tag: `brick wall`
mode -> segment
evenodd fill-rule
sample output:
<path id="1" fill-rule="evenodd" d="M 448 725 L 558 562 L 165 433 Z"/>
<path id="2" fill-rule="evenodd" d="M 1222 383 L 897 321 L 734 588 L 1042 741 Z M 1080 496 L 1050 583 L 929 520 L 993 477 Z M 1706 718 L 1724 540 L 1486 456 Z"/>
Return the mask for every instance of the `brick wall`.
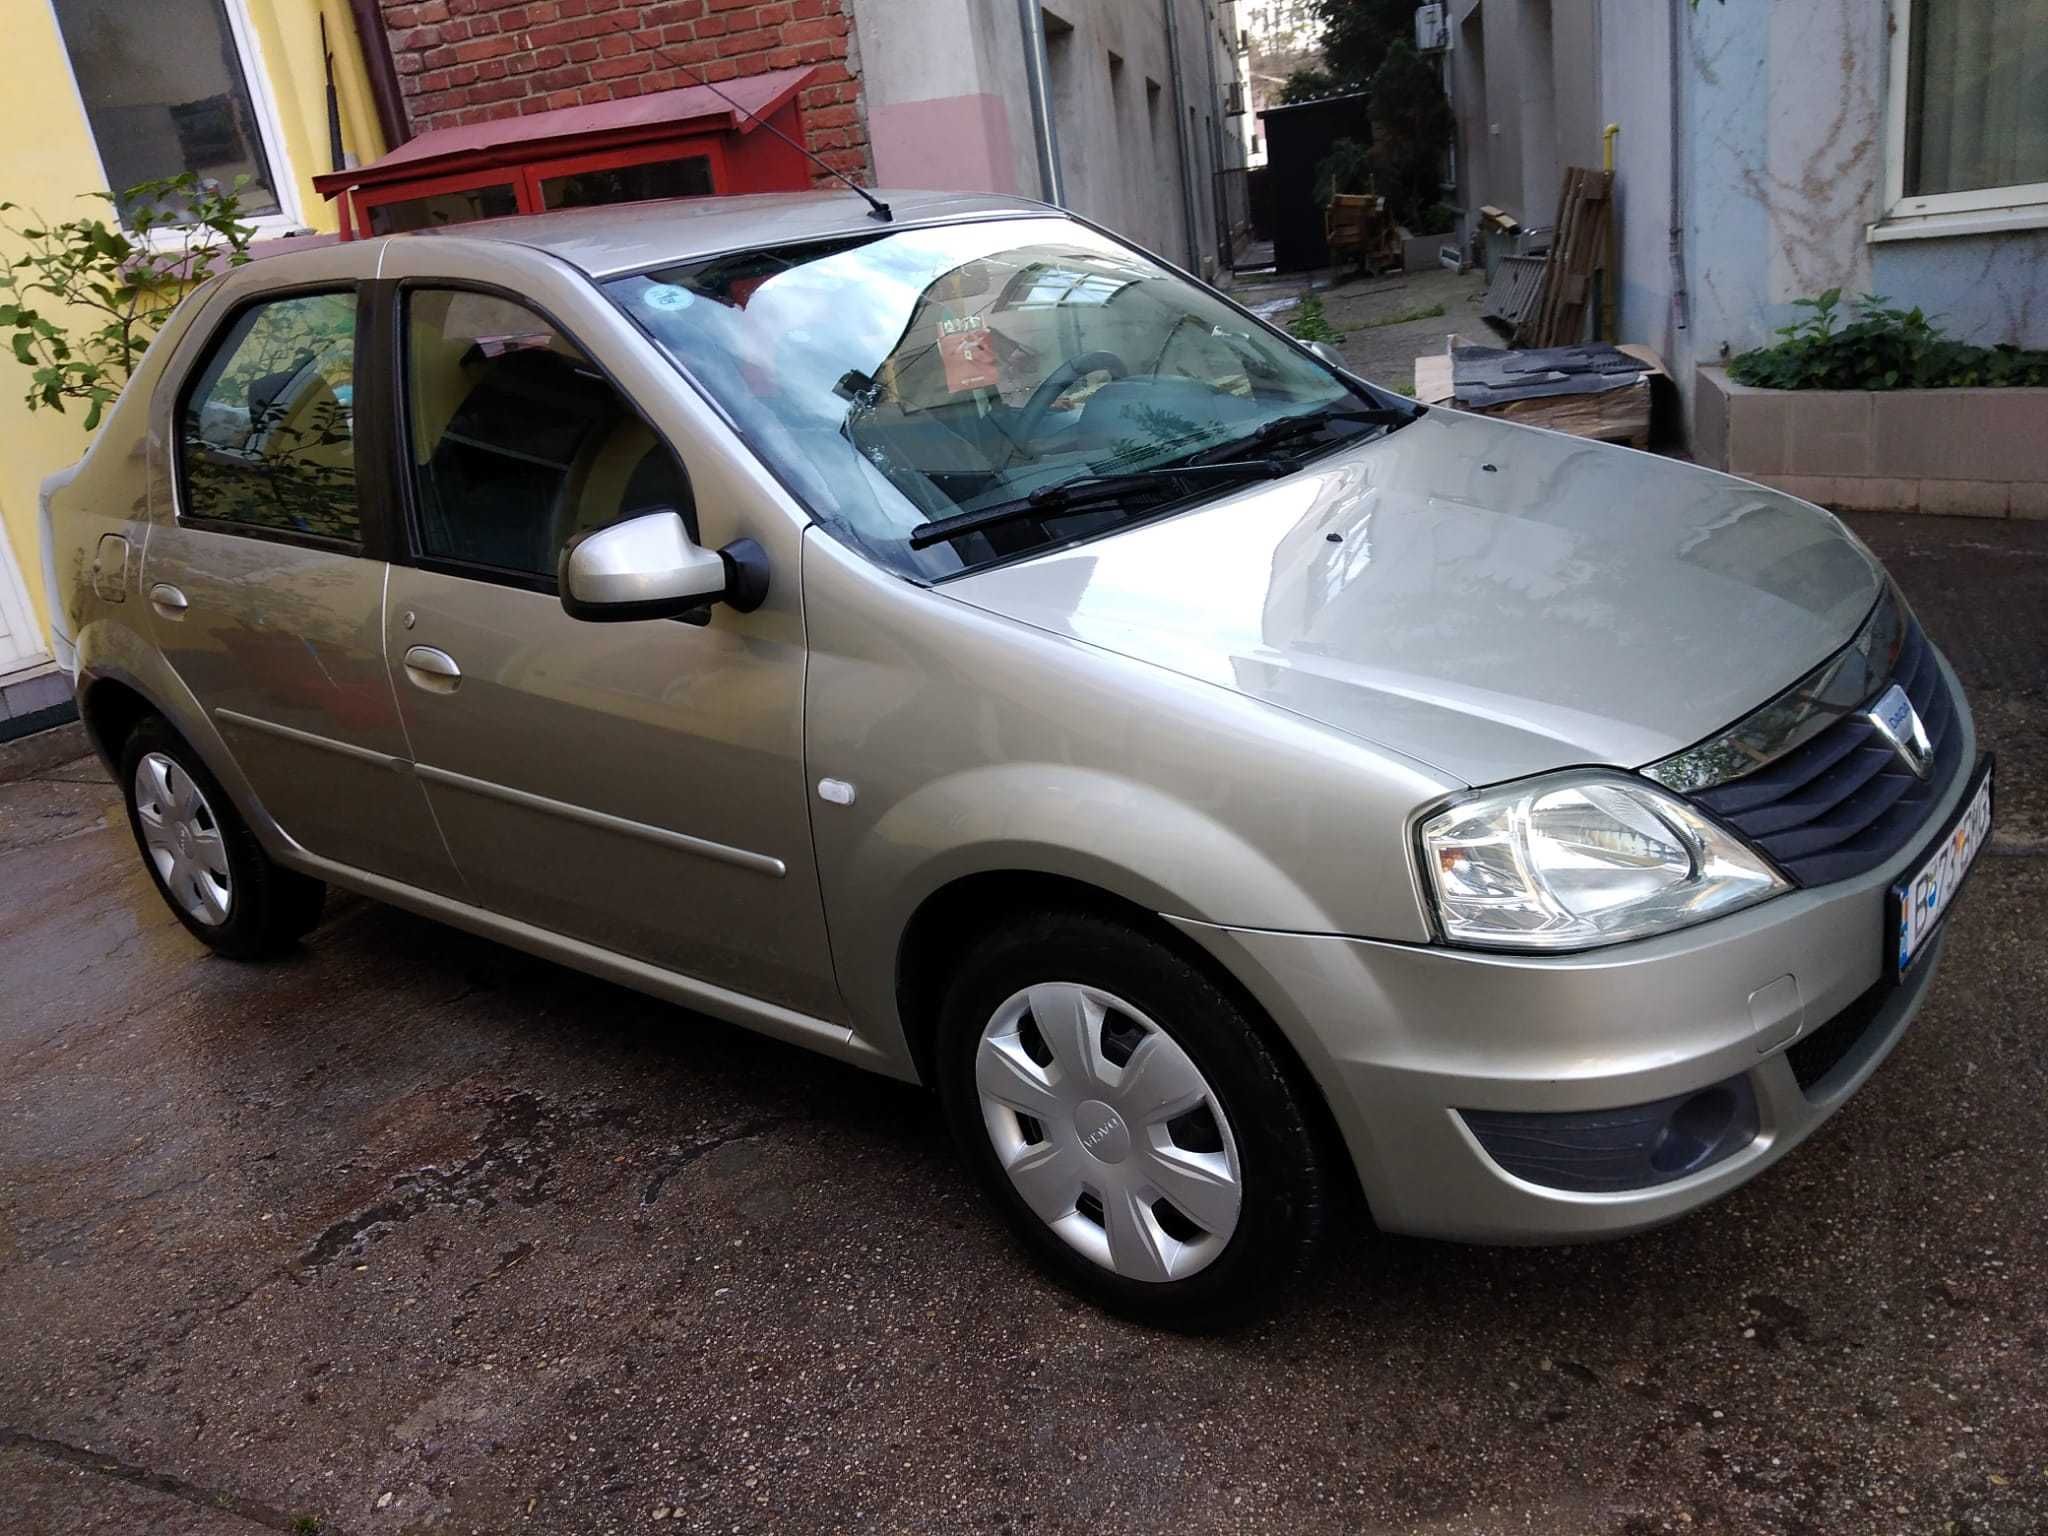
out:
<path id="1" fill-rule="evenodd" d="M 672 62 L 678 60 L 714 83 L 782 68 L 813 66 L 816 72 L 799 100 L 808 145 L 834 167 L 864 180 L 871 170 L 845 0 L 462 0 L 380 0 L 410 125 L 417 133 L 676 88 L 694 83 Z"/>

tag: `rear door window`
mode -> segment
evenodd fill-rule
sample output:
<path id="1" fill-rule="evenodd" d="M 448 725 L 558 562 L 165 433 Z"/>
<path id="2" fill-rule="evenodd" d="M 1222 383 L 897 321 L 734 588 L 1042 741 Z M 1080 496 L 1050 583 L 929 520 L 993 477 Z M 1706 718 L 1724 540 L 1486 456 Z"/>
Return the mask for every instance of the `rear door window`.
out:
<path id="1" fill-rule="evenodd" d="M 180 413 L 181 516 L 250 532 L 265 532 L 352 544 L 360 544 L 353 417 L 356 298 L 353 291 L 294 295 L 250 305 L 231 320 L 189 390 Z"/>

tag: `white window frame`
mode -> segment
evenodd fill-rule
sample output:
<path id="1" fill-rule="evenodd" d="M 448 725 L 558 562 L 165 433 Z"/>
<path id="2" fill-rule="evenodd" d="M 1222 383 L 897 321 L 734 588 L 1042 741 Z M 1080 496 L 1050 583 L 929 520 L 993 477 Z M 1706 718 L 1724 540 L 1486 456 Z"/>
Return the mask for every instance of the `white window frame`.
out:
<path id="1" fill-rule="evenodd" d="M 1912 0 L 1890 0 L 1889 11 L 1891 41 L 1886 85 L 1885 212 L 1880 222 L 1868 227 L 1867 236 L 1873 242 L 1911 238 L 1985 233 L 2002 230 L 2048 227 L 2048 181 L 1950 193 L 1907 196 L 1904 187 L 1908 129 L 1907 117 L 1910 80 Z"/>
<path id="2" fill-rule="evenodd" d="M 282 119 L 269 79 L 259 39 L 246 0 L 223 0 L 223 8 L 247 87 L 279 209 L 278 213 L 247 217 L 242 222 L 253 228 L 252 241 L 306 231 L 299 185 L 286 150 Z M 46 0 L 79 112 L 103 186 L 111 192 L 123 190 L 112 186 L 97 142 L 56 9 L 56 0 Z M 149 245 L 157 249 L 176 249 L 187 243 L 189 227 L 163 227 L 150 232 Z"/>

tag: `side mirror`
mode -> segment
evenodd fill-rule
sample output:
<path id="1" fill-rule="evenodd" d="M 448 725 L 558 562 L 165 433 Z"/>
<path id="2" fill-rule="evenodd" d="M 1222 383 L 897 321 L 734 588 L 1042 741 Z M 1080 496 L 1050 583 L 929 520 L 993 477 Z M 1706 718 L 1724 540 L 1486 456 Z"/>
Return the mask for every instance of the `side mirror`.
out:
<path id="1" fill-rule="evenodd" d="M 1316 340 L 1305 343 L 1308 350 L 1328 365 L 1341 371 L 1348 371 L 1349 365 L 1341 352 L 1333 345 L 1324 341 Z"/>
<path id="2" fill-rule="evenodd" d="M 564 546 L 558 570 L 560 599 L 567 614 L 582 621 L 607 622 L 677 617 L 722 600 L 741 611 L 752 611 L 766 598 L 768 574 L 765 555 L 752 540 L 739 540 L 720 551 L 705 550 L 691 539 L 682 516 L 672 509 L 660 509 L 579 535 Z"/>

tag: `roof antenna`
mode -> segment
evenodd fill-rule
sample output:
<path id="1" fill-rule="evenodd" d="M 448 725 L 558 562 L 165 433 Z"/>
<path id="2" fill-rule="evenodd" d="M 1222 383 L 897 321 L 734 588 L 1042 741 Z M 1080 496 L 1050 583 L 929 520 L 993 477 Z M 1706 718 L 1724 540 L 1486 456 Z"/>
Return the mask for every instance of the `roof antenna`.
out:
<path id="1" fill-rule="evenodd" d="M 842 182 L 870 205 L 871 216 L 887 223 L 893 218 L 890 206 L 827 162 L 819 155 L 780 130 L 768 119 L 747 108 L 703 75 L 658 44 L 647 47 L 696 83 L 710 90 L 723 101 L 798 151 L 817 166 Z M 623 24 L 613 29 L 631 37 L 631 26 Z"/>

